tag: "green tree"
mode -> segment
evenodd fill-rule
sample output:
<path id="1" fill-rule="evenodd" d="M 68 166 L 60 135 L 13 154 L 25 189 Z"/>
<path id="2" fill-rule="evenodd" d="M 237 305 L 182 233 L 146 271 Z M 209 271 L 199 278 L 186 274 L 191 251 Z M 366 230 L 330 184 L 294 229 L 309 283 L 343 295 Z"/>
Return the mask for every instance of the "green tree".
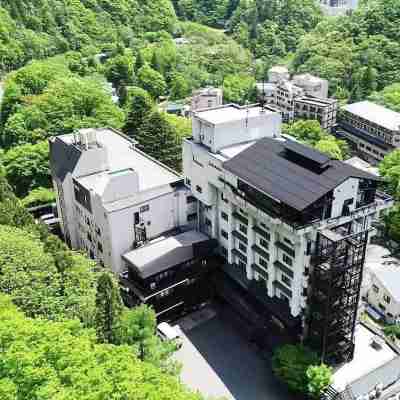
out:
<path id="1" fill-rule="evenodd" d="M 301 141 L 309 144 L 313 146 L 317 143 L 327 135 L 325 131 L 321 127 L 318 121 L 314 120 L 299 120 L 289 125 L 285 125 L 283 128 L 284 133 L 292 136 Z"/>
<path id="2" fill-rule="evenodd" d="M 147 362 L 142 362 L 136 358 L 129 346 L 118 346 L 98 343 L 92 330 L 83 329 L 78 321 L 53 322 L 40 319 L 31 319 L 24 316 L 5 295 L 0 295 L 0 340 L 2 352 L 0 375 L 0 393 L 5 395 L 2 399 L 15 400 L 39 399 L 43 400 L 60 399 L 85 399 L 89 400 L 110 399 L 134 399 L 141 398 L 163 400 L 202 400 L 201 394 L 191 392 L 174 377 Z"/>
<path id="3" fill-rule="evenodd" d="M 52 203 L 56 202 L 56 196 L 54 191 L 48 188 L 39 187 L 30 191 L 28 195 L 22 199 L 22 205 L 27 208 L 29 208 Z"/>
<path id="4" fill-rule="evenodd" d="M 391 109 L 395 111 L 400 112 L 400 83 L 395 83 L 386 87 L 382 91 L 378 92 L 374 92 L 369 96 L 369 100 L 382 105 Z"/>
<path id="5" fill-rule="evenodd" d="M 133 56 L 131 52 L 126 51 L 124 54 L 120 54 L 108 60 L 105 65 L 105 75 L 108 81 L 112 82 L 112 83 L 117 89 L 123 86 L 129 85 L 133 84 L 134 80 L 134 71 Z"/>
<path id="6" fill-rule="evenodd" d="M 223 82 L 223 86 L 224 96 L 225 101 L 229 103 L 245 104 L 246 102 L 250 102 L 254 100 L 255 94 L 255 80 L 253 76 L 242 74 L 235 75 L 230 75 L 226 76 Z"/>
<path id="7" fill-rule="evenodd" d="M 123 309 L 122 302 L 120 297 L 118 284 L 110 273 L 102 273 L 98 278 L 97 284 L 96 305 L 96 316 L 95 316 L 97 336 L 99 341 L 103 343 L 118 343 L 118 331 L 120 328 L 120 322 Z"/>
<path id="8" fill-rule="evenodd" d="M 166 93 L 167 86 L 165 81 L 162 75 L 158 72 L 150 67 L 149 65 L 145 64 L 138 72 L 138 85 L 148 92 L 152 97 L 156 99 Z"/>
<path id="9" fill-rule="evenodd" d="M 172 76 L 170 86 L 170 98 L 174 100 L 178 100 L 182 99 L 186 97 L 190 94 L 190 85 L 188 81 L 185 77 L 185 76 L 179 73 L 177 73 Z"/>
<path id="10" fill-rule="evenodd" d="M 322 394 L 329 386 L 332 382 L 333 378 L 332 377 L 332 368 L 331 368 L 324 364 L 319 365 L 311 366 L 306 370 L 306 374 L 308 381 L 308 392 L 312 397 L 316 399 L 320 399 Z"/>
<path id="11" fill-rule="evenodd" d="M 285 382 L 290 390 L 305 394 L 308 392 L 308 387 L 309 381 L 306 372 L 310 366 L 319 364 L 317 355 L 302 345 L 285 345 L 280 347 L 274 352 L 272 360 L 272 366 L 274 374 L 284 382 Z"/>
<path id="12" fill-rule="evenodd" d="M 182 154 L 181 145 L 181 138 L 179 137 L 177 132 L 170 123 L 169 123 L 165 114 L 155 110 L 145 119 L 135 138 L 139 143 L 138 147 L 145 152 L 171 168 L 177 171 L 181 169 Z"/>
<path id="13" fill-rule="evenodd" d="M 22 197 L 26 196 L 30 190 L 40 187 L 49 187 L 51 183 L 49 163 L 49 150 L 47 141 L 43 141 L 33 145 L 29 144 L 14 147 L 5 153 L 1 160 L 4 167 L 7 180 L 12 186 L 17 196 Z"/>
<path id="14" fill-rule="evenodd" d="M 327 135 L 327 136 L 320 140 L 315 144 L 315 149 L 316 149 L 321 152 L 327 154 L 330 158 L 339 160 L 343 160 L 343 155 L 340 147 L 336 138 L 330 135 Z"/>
<path id="15" fill-rule="evenodd" d="M 176 344 L 163 341 L 156 335 L 156 330 L 157 322 L 155 313 L 151 308 L 146 305 L 142 305 L 132 309 L 124 311 L 121 318 L 119 334 L 119 343 L 123 344 L 127 344 L 133 347 L 135 353 L 140 360 L 149 362 L 159 367 L 163 370 L 171 374 L 177 375 L 177 364 L 171 361 L 170 357 L 176 349 Z"/>
<path id="16" fill-rule="evenodd" d="M 148 92 L 141 88 L 137 87 L 132 87 L 128 89 L 127 98 L 125 107 L 127 115 L 126 121 L 123 130 L 126 134 L 134 138 L 139 134 L 139 130 L 142 126 L 145 119 L 152 111 L 154 107 L 154 104 L 152 99 Z"/>
<path id="17" fill-rule="evenodd" d="M 400 187 L 400 150 L 394 150 L 385 156 L 383 160 L 379 163 L 379 169 L 380 175 L 384 178 L 386 190 L 391 194 L 398 197 L 400 193 L 399 191 Z"/>

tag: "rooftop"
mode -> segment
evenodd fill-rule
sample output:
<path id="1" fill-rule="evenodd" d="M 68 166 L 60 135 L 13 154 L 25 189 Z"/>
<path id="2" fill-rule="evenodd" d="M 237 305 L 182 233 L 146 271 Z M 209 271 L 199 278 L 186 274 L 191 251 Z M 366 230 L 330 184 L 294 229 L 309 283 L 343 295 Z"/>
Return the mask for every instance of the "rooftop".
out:
<path id="1" fill-rule="evenodd" d="M 393 265 L 386 265 L 379 268 L 374 269 L 373 273 L 376 277 L 382 284 L 385 288 L 396 301 L 396 302 L 400 302 L 400 267 Z"/>
<path id="2" fill-rule="evenodd" d="M 398 131 L 400 128 L 400 113 L 391 110 L 385 107 L 376 104 L 369 101 L 364 101 L 356 103 L 350 104 L 343 107 L 343 110 L 347 111 L 351 113 L 369 121 L 385 128 L 389 130 Z"/>
<path id="3" fill-rule="evenodd" d="M 145 191 L 157 187 L 175 182 L 180 179 L 179 175 L 170 169 L 134 147 L 134 141 L 119 132 L 105 128 L 103 129 L 95 129 L 96 136 L 96 140 L 99 146 L 107 149 L 108 170 L 101 172 L 100 167 L 98 173 L 80 177 L 79 182 L 85 187 L 101 194 L 106 186 L 111 177 L 119 176 L 128 174 L 134 171 L 137 173 L 139 182 L 139 191 Z M 72 147 L 76 147 L 74 143 L 74 136 L 71 134 L 56 137 Z"/>
<path id="4" fill-rule="evenodd" d="M 299 211 L 303 210 L 350 177 L 378 180 L 376 176 L 355 168 L 340 161 L 331 159 L 324 154 L 304 145 L 291 140 L 278 140 L 270 138 L 263 138 L 223 164 L 224 168 L 252 186 L 272 198 L 282 202 Z"/>
<path id="5" fill-rule="evenodd" d="M 243 107 L 232 104 L 226 105 L 210 109 L 195 112 L 195 115 L 207 123 L 214 124 L 212 125 L 227 123 L 235 121 L 245 120 L 247 118 L 253 118 L 258 116 L 262 113 L 273 114 L 273 112 L 268 110 L 262 109 L 262 107 L 255 105 L 247 107 Z"/>
<path id="6" fill-rule="evenodd" d="M 379 170 L 378 168 L 373 166 L 366 161 L 365 161 L 358 157 L 354 156 L 344 162 L 354 167 L 374 175 L 379 176 Z"/>
<path id="7" fill-rule="evenodd" d="M 355 333 L 355 352 L 353 360 L 345 364 L 334 371 L 332 386 L 339 392 L 343 392 L 348 384 L 356 397 L 368 393 L 374 386 L 380 382 L 376 373 L 383 366 L 396 359 L 400 361 L 395 352 L 383 341 L 381 349 L 377 350 L 370 345 L 376 334 L 360 324 L 358 324 Z"/>
<path id="8" fill-rule="evenodd" d="M 131 251 L 123 255 L 123 259 L 135 268 L 140 274 L 143 279 L 153 275 L 157 274 L 174 266 L 185 262 L 193 258 L 194 254 L 193 245 L 203 242 L 209 241 L 209 237 L 195 230 L 182 233 L 175 236 L 159 238 L 142 247 Z"/>

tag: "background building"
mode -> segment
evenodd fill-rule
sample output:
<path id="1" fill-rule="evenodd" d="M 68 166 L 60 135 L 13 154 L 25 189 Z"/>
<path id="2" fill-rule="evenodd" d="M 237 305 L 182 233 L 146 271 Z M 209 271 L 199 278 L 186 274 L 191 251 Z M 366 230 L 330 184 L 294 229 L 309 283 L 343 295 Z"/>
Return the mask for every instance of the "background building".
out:
<path id="1" fill-rule="evenodd" d="M 400 147 L 400 114 L 382 106 L 373 103 L 368 101 L 364 101 L 343 106 L 340 112 L 339 125 L 341 129 L 340 134 L 350 141 L 358 152 L 368 161 L 375 164 L 383 159 L 385 155 L 392 151 L 396 148 Z"/>
<path id="2" fill-rule="evenodd" d="M 196 210 L 195 199 L 190 196 L 190 191 L 184 187 L 182 179 L 177 173 L 138 150 L 134 142 L 124 135 L 111 129 L 83 129 L 75 134 L 59 136 L 50 139 L 50 163 L 54 186 L 57 196 L 58 213 L 61 219 L 62 228 L 66 241 L 72 248 L 85 250 L 91 258 L 97 259 L 99 263 L 111 267 L 113 271 L 120 272 L 124 266 L 122 255 L 150 239 L 157 237 L 163 233 L 196 223 Z"/>
<path id="3" fill-rule="evenodd" d="M 268 75 L 269 79 L 269 83 L 258 83 L 257 86 L 258 95 L 265 103 L 276 107 L 281 111 L 283 122 L 291 122 L 297 118 L 318 120 L 322 128 L 330 131 L 336 124 L 338 104 L 337 99 L 328 98 L 328 92 L 329 84 L 327 80 L 308 74 L 303 74 L 295 75 L 290 81 L 290 75 L 287 68 L 282 66 L 275 66 L 270 69 Z"/>
<path id="4" fill-rule="evenodd" d="M 218 241 L 220 253 L 225 261 L 221 295 L 229 280 L 235 281 L 246 294 L 226 296 L 239 309 L 243 305 L 242 315 L 249 314 L 250 304 L 262 312 L 264 325 L 268 325 L 272 332 L 276 327 L 282 336 L 287 335 L 295 339 L 304 338 L 330 363 L 351 359 L 354 349 L 354 332 L 365 251 L 371 221 L 393 204 L 390 199 L 381 198 L 376 191 L 377 177 L 326 156 L 303 145 L 280 137 L 281 119 L 279 114 L 270 108 L 228 106 L 196 112 L 193 118 L 193 137 L 184 141 L 184 156 L 183 161 L 185 182 L 199 202 L 199 227 L 202 232 Z"/>
<path id="5" fill-rule="evenodd" d="M 191 110 L 192 112 L 203 109 L 209 108 L 213 108 L 219 106 L 223 104 L 223 93 L 222 89 L 218 88 L 209 87 L 194 91 L 192 96 L 191 103 Z"/>
<path id="6" fill-rule="evenodd" d="M 319 0 L 323 11 L 326 15 L 333 16 L 344 15 L 349 13 L 356 9 L 358 5 L 358 0 Z"/>
<path id="7" fill-rule="evenodd" d="M 375 269 L 370 273 L 371 284 L 367 295 L 368 303 L 383 316 L 385 321 L 389 323 L 400 323 L 400 284 L 399 280 L 400 276 L 400 269 L 398 266 L 390 265 L 386 265 Z"/>

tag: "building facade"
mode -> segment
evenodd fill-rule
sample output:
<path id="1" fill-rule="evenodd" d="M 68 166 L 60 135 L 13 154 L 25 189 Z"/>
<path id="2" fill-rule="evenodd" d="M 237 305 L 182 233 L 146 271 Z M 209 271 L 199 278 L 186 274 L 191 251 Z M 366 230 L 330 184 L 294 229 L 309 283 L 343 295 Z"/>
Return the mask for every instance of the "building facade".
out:
<path id="1" fill-rule="evenodd" d="M 126 266 L 126 270 L 120 276 L 123 297 L 126 304 L 133 306 L 140 304 L 146 304 L 152 306 L 158 319 L 166 320 L 196 308 L 211 297 L 212 288 L 209 283 L 209 277 L 215 265 L 213 253 L 216 243 L 207 236 L 198 231 L 192 230 L 169 236 L 157 238 L 141 247 L 130 251 L 123 255 Z"/>
<path id="2" fill-rule="evenodd" d="M 367 299 L 369 304 L 383 316 L 384 320 L 388 323 L 400 323 L 400 287 L 399 283 L 400 271 L 398 266 L 382 266 L 371 272 L 371 284 L 367 294 Z"/>
<path id="3" fill-rule="evenodd" d="M 222 89 L 218 88 L 209 87 L 201 89 L 194 91 L 192 96 L 191 103 L 191 107 L 190 111 L 192 112 L 203 109 L 217 107 L 223 104 L 223 93 Z"/>
<path id="4" fill-rule="evenodd" d="M 376 164 L 384 158 L 384 156 L 400 146 L 400 113 L 395 112 L 384 107 L 368 101 L 364 101 L 343 106 L 340 111 L 339 124 L 341 131 L 345 138 L 350 141 L 358 152 L 369 162 Z"/>
<path id="5" fill-rule="evenodd" d="M 151 239 L 181 227 L 196 225 L 197 206 L 188 189 L 184 187 L 182 179 L 177 173 L 138 150 L 132 140 L 117 131 L 109 129 L 89 129 L 80 131 L 75 134 L 58 136 L 50 139 L 50 162 L 53 182 L 57 197 L 58 214 L 61 220 L 61 226 L 66 241 L 72 248 L 86 251 L 89 256 L 117 273 L 122 271 L 125 266 L 122 255 Z"/>
<path id="6" fill-rule="evenodd" d="M 331 16 L 345 15 L 350 13 L 358 7 L 358 0 L 319 0 L 322 9 L 325 14 Z"/>
<path id="7" fill-rule="evenodd" d="M 336 124 L 336 120 L 338 107 L 338 101 L 332 98 L 328 98 L 328 91 L 329 85 L 327 80 L 308 74 L 294 75 L 291 81 L 287 68 L 279 66 L 269 69 L 269 83 L 257 83 L 257 91 L 261 100 L 265 103 L 277 107 L 281 112 L 283 121 L 288 123 L 293 122 L 296 118 L 307 119 L 314 119 L 319 121 L 322 128 L 331 131 Z"/>
<path id="8" fill-rule="evenodd" d="M 351 358 L 354 350 L 353 340 L 365 250 L 371 221 L 378 218 L 380 212 L 391 206 L 391 200 L 376 194 L 377 178 L 280 136 L 281 116 L 272 109 L 256 106 L 244 108 L 233 105 L 218 108 L 196 112 L 193 118 L 193 137 L 184 141 L 183 160 L 185 183 L 199 202 L 199 230 L 219 242 L 219 251 L 225 262 L 223 271 L 261 301 L 267 314 L 283 329 L 302 340 L 306 340 L 321 353 L 324 360 L 338 362 Z"/>

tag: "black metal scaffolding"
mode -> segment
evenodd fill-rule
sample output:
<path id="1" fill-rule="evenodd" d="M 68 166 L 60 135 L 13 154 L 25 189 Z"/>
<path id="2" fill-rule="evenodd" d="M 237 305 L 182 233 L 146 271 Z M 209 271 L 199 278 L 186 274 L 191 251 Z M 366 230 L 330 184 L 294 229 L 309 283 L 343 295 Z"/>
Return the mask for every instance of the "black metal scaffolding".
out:
<path id="1" fill-rule="evenodd" d="M 329 364 L 337 364 L 351 360 L 354 354 L 354 335 L 362 278 L 366 247 L 368 239 L 368 229 L 357 233 L 352 233 L 352 223 L 329 230 L 323 230 L 318 234 L 315 253 L 312 259 L 313 266 L 312 281 L 312 288 L 308 318 L 308 344 L 320 353 L 322 361 Z"/>

